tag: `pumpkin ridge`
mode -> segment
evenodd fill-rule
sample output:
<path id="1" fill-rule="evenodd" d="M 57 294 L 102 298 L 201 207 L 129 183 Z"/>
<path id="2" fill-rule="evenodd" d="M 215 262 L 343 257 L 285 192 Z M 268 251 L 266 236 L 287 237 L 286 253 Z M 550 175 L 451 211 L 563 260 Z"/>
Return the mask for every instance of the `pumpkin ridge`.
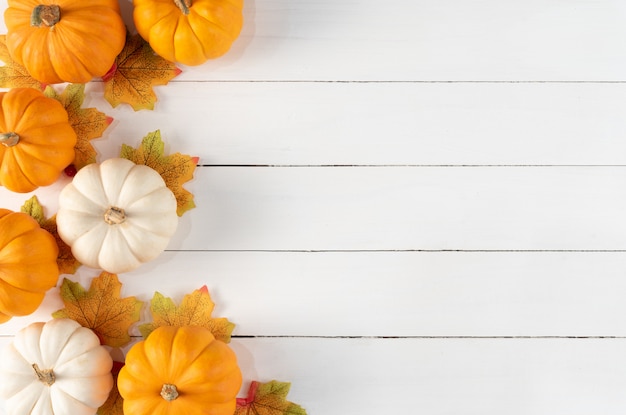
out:
<path id="1" fill-rule="evenodd" d="M 22 135 L 32 129 L 47 127 L 49 128 L 61 124 L 69 124 L 68 114 L 66 110 L 60 102 L 55 99 L 40 95 L 27 103 L 20 103 L 14 105 L 21 105 L 23 110 L 19 116 L 17 122 L 13 122 L 12 130 L 18 134 Z M 33 120 L 39 120 L 36 126 L 33 125 Z M 41 114 L 46 114 L 44 118 Z"/>
<path id="2" fill-rule="evenodd" d="M 38 308 L 43 299 L 44 293 L 28 291 L 13 286 L 2 280 L 0 280 L 0 312 L 12 316 L 22 316 L 30 314 Z M 40 297 L 37 302 L 29 301 L 25 301 L 24 296 L 32 298 L 35 297 Z"/>
<path id="3" fill-rule="evenodd" d="M 201 38 L 196 31 L 196 26 L 192 23 L 195 17 L 198 17 L 203 20 L 210 25 L 214 25 L 214 23 L 209 21 L 194 11 L 186 17 L 185 25 L 189 27 L 189 32 L 193 35 L 194 43 L 196 43 L 202 51 L 202 55 L 206 57 L 207 55 L 207 49 L 209 46 L 204 44 Z M 187 44 L 192 42 L 188 39 L 186 39 Z M 199 25 L 200 28 L 204 29 L 204 25 Z"/>
<path id="4" fill-rule="evenodd" d="M 53 39 L 50 39 L 48 43 L 50 63 L 54 71 L 60 79 L 67 79 L 73 83 L 88 83 L 93 77 L 88 66 L 83 59 L 89 59 L 79 54 L 80 49 L 85 43 L 84 37 L 78 35 L 70 27 L 68 30 L 68 24 L 64 21 L 63 25 L 59 24 L 55 31 Z M 88 57 L 93 59 L 93 56 Z"/>
<path id="5" fill-rule="evenodd" d="M 29 269 L 26 274 L 21 274 L 19 270 L 11 270 L 7 271 L 7 267 L 0 264 L 0 281 L 3 281 L 12 286 L 29 292 L 40 293 L 45 293 L 48 289 L 52 288 L 58 279 L 58 275 L 52 282 L 52 277 L 50 276 L 56 273 L 40 275 L 42 274 L 31 274 Z M 51 260 L 50 258 L 47 263 L 41 264 L 48 267 Z M 21 267 L 27 265 L 32 269 L 32 264 L 23 264 L 22 262 Z M 16 275 L 20 275 L 17 278 Z"/>
<path id="6" fill-rule="evenodd" d="M 132 216 L 133 213 L 136 207 L 135 204 L 142 202 L 142 200 L 151 197 L 158 196 L 159 193 L 164 193 L 168 194 L 169 191 L 173 196 L 173 192 L 169 188 L 165 187 L 159 187 L 153 189 L 146 193 L 141 194 L 141 195 L 136 197 L 131 201 L 125 201 L 124 206 L 125 211 L 127 212 L 127 216 Z M 155 213 L 158 214 L 161 212 L 155 207 Z M 167 189 L 168 192 L 164 192 L 164 189 Z"/>
<path id="7" fill-rule="evenodd" d="M 118 38 L 116 42 L 108 38 L 104 42 L 102 37 L 92 33 L 82 33 L 74 39 L 68 39 L 68 37 L 73 35 L 80 30 L 79 22 L 74 23 L 71 19 L 66 19 L 65 24 L 61 30 L 56 32 L 58 36 L 63 39 L 59 43 L 61 50 L 68 47 L 72 49 L 72 53 L 76 59 L 81 65 L 83 70 L 93 72 L 91 78 L 104 75 L 101 68 L 107 67 L 107 71 L 111 67 L 115 60 L 107 57 L 110 55 L 117 55 L 123 47 L 123 43 Z M 95 23 L 120 26 L 118 30 L 121 28 L 120 24 L 109 19 L 109 12 L 105 8 L 92 12 L 98 15 Z M 78 46 L 84 44 L 93 45 L 92 47 L 100 52 L 98 54 L 87 56 L 80 53 L 80 46 Z M 57 63 L 61 66 L 67 65 L 62 60 Z M 102 53 L 104 48 L 107 53 Z"/>
<path id="8" fill-rule="evenodd" d="M 14 187 L 15 182 L 20 184 L 18 185 L 28 187 L 34 190 L 37 186 L 25 173 L 15 151 L 6 151 L 0 170 L 7 172 L 10 171 L 10 173 L 6 173 L 2 176 L 10 180 L 2 180 L 0 177 L 0 184 L 6 187 Z M 7 182 L 11 183 L 11 185 L 7 186 Z"/>
<path id="9" fill-rule="evenodd" d="M 9 214 L 0 217 L 0 229 L 10 229 L 12 234 L 3 233 L 2 238 L 0 238 L 0 254 L 10 242 L 19 237 L 40 228 L 39 224 L 32 218 L 28 215 L 20 212 L 14 212 L 6 210 Z M 18 234 L 16 230 L 17 226 L 21 226 Z"/>
<path id="10" fill-rule="evenodd" d="M 49 164 L 48 160 L 44 161 L 43 159 L 36 158 L 37 170 L 33 169 L 33 161 L 30 154 L 20 150 L 20 148 L 26 146 L 19 146 L 21 147 L 12 152 L 14 156 L 21 173 L 35 188 L 39 186 L 46 186 L 51 184 L 57 180 L 61 173 L 61 171 L 56 169 L 53 165 Z M 22 168 L 22 166 L 28 166 L 32 168 L 27 171 Z M 42 168 L 46 168 L 46 174 L 42 175 L 41 170 Z"/>
<path id="11" fill-rule="evenodd" d="M 205 16 L 199 12 L 195 11 L 194 12 L 194 16 L 198 18 L 203 20 L 207 26 L 209 26 L 212 28 L 228 37 L 231 37 L 231 33 L 223 27 L 217 22 L 208 18 L 209 17 Z M 201 24 L 198 28 L 202 29 L 204 28 Z M 193 27 L 194 33 L 197 27 Z"/>
<path id="12" fill-rule="evenodd" d="M 4 114 L 6 126 L 7 131 L 3 132 L 14 132 L 19 135 L 22 129 L 21 124 L 24 122 L 33 122 L 26 119 L 25 115 L 30 107 L 40 98 L 44 96 L 35 89 L 27 88 L 18 88 L 11 91 L 3 93 L 2 106 L 2 110 Z"/>
<path id="13" fill-rule="evenodd" d="M 56 387 L 51 391 L 51 395 L 60 394 L 64 395 L 65 399 L 73 401 L 80 404 L 82 407 L 84 412 L 93 410 L 93 408 L 89 407 L 83 400 L 69 393 L 65 390 L 60 385 L 56 385 Z M 61 408 L 54 408 L 55 413 Z M 51 397 L 53 402 L 58 400 Z"/>
<path id="14" fill-rule="evenodd" d="M 59 154 L 58 149 L 59 145 L 41 145 L 25 142 L 20 146 L 19 151 L 23 153 L 31 159 L 30 163 L 32 164 L 32 160 L 36 160 L 38 164 L 45 166 L 56 172 L 58 170 L 54 160 L 56 159 L 56 163 L 59 163 L 59 160 L 65 160 L 64 164 L 68 165 L 73 161 L 75 157 L 68 157 L 70 156 L 63 157 L 66 153 Z M 41 148 L 48 150 L 46 154 L 42 154 Z M 60 176 L 60 171 L 57 177 Z"/>

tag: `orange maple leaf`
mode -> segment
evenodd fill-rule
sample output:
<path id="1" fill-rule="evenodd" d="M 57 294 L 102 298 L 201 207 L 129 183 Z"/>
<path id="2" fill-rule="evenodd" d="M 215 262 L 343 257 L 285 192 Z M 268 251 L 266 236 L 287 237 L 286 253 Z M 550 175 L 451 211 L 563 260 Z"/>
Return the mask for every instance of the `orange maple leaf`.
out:
<path id="1" fill-rule="evenodd" d="M 57 264 L 59 268 L 60 274 L 74 274 L 81 265 L 74 257 L 72 254 L 70 246 L 65 243 L 60 237 L 57 231 L 56 214 L 50 218 L 45 217 L 43 208 L 36 196 L 32 196 L 21 208 L 21 212 L 28 214 L 36 220 L 41 227 L 53 235 L 59 248 L 59 253 L 57 259 Z"/>
<path id="2" fill-rule="evenodd" d="M 123 410 L 123 399 L 120 394 L 117 385 L 117 380 L 120 369 L 124 366 L 124 363 L 114 361 L 112 369 L 113 380 L 114 382 L 108 398 L 102 406 L 98 408 L 97 415 L 124 415 Z"/>
<path id="3" fill-rule="evenodd" d="M 187 211 L 195 207 L 193 198 L 193 194 L 182 187 L 184 183 L 192 179 L 198 160 L 197 158 L 177 153 L 166 155 L 164 153 L 164 144 L 161 138 L 160 131 L 158 130 L 144 137 L 140 146 L 136 149 L 124 144 L 122 146 L 120 157 L 130 160 L 137 164 L 147 165 L 157 171 L 163 178 L 167 186 L 174 194 L 177 201 L 177 213 L 180 217 Z"/>
<path id="4" fill-rule="evenodd" d="M 0 35 L 0 60 L 4 62 L 5 66 L 0 67 L 0 88 L 7 88 L 28 87 L 40 90 L 44 90 L 44 84 L 33 78 L 31 76 L 24 66 L 20 65 L 11 58 L 6 43 L 6 35 Z"/>
<path id="5" fill-rule="evenodd" d="M 91 329 L 98 335 L 102 344 L 114 347 L 121 347 L 130 342 L 129 327 L 139 320 L 141 307 L 143 303 L 134 297 L 120 298 L 120 294 L 122 285 L 115 274 L 103 272 L 93 280 L 87 292 L 80 284 L 66 279 L 62 283 L 60 293 L 66 307 L 53 313 L 53 318 L 72 318 L 83 326 Z"/>
<path id="6" fill-rule="evenodd" d="M 290 383 L 280 382 L 274 380 L 266 383 L 261 383 L 256 381 L 252 381 L 246 398 L 238 398 L 235 413 L 234 415 L 306 415 L 306 411 L 301 406 L 286 400 L 287 395 L 290 389 Z"/>
<path id="7" fill-rule="evenodd" d="M 203 287 L 184 297 L 180 306 L 176 306 L 172 299 L 165 297 L 160 293 L 156 292 L 150 304 L 150 311 L 153 318 L 153 322 L 145 324 L 139 326 L 139 330 L 145 339 L 152 331 L 161 326 L 171 326 L 180 327 L 188 325 L 206 327 L 211 331 L 215 338 L 224 342 L 228 343 L 235 325 L 224 318 L 215 318 L 211 317 L 214 308 L 214 304 L 210 297 L 207 287 Z"/>
<path id="8" fill-rule="evenodd" d="M 149 44 L 137 34 L 127 36 L 124 48 L 116 58 L 112 69 L 102 78 L 105 83 L 104 97 L 114 108 L 121 103 L 127 103 L 136 111 L 143 109 L 152 110 L 158 98 L 152 88 L 158 85 L 165 85 L 172 79 L 182 72 L 174 63 L 170 62 L 155 54 Z"/>
<path id="9" fill-rule="evenodd" d="M 75 148 L 76 155 L 73 163 L 75 168 L 79 170 L 87 164 L 95 163 L 97 154 L 93 146 L 91 145 L 90 140 L 101 137 L 104 131 L 111 123 L 114 119 L 94 108 L 82 108 L 85 96 L 85 84 L 69 84 L 60 95 L 51 87 L 47 87 L 44 92 L 46 96 L 56 99 L 63 105 L 67 112 L 70 123 L 77 135 L 77 142 Z"/>

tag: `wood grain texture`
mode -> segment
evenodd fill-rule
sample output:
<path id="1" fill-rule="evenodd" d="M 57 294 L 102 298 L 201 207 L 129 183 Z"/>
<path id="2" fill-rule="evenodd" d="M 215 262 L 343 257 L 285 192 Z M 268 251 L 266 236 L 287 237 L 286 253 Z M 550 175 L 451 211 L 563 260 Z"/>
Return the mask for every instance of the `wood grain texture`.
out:
<path id="1" fill-rule="evenodd" d="M 148 301 L 156 290 L 176 299 L 206 283 L 217 305 L 215 313 L 237 324 L 233 344 L 246 379 L 292 381 L 290 399 L 304 406 L 310 415 L 375 415 L 392 413 L 561 415 L 622 414 L 626 406 L 625 311 L 626 227 L 624 222 L 626 170 L 626 47 L 626 4 L 621 0 L 420 0 L 385 3 L 372 1 L 246 0 L 244 31 L 227 56 L 195 68 L 186 67 L 170 85 L 155 88 L 159 100 L 154 111 L 135 112 L 126 106 L 113 109 L 104 101 L 102 82 L 89 83 L 85 105 L 98 108 L 115 119 L 102 138 L 94 141 L 100 161 L 118 155 L 122 143 L 136 145 L 146 133 L 160 129 L 169 149 L 200 157 L 200 166 L 187 188 L 196 195 L 197 208 L 184 215 L 168 250 L 154 261 L 120 277 L 126 294 Z M 0 207 L 16 210 L 35 193 L 51 215 L 56 212 L 58 191 L 69 180 L 64 177 L 55 185 L 27 194 L 13 194 L 0 187 Z M 62 305 L 54 288 L 36 313 L 0 325 L 0 347 L 29 322 L 45 320 Z M 72 279 L 86 286 L 99 271 L 83 267 Z M 132 2 L 119 2 L 132 30 Z"/>
<path id="2" fill-rule="evenodd" d="M 573 415 L 585 415 L 598 411 L 608 415 L 620 415 L 626 402 L 623 392 L 625 386 L 626 370 L 614 363 L 621 359 L 626 340 L 585 339 L 581 340 L 563 339 L 324 339 L 298 338 L 260 338 L 256 339 L 234 339 L 231 344 L 243 369 L 246 386 L 249 379 L 270 380 L 289 380 L 293 383 L 288 398 L 304 406 L 310 414 L 340 414 L 385 413 L 391 408 L 399 412 L 443 415 L 460 412 L 472 415 L 505 413 L 516 415 L 565 413 Z M 0 336 L 0 348 L 8 343 L 8 338 Z"/>
<path id="3" fill-rule="evenodd" d="M 231 54 L 219 61 L 202 68 L 190 68 L 179 79 L 240 80 L 408 81 L 422 80 L 435 81 L 623 81 L 626 59 L 621 43 L 626 34 L 622 21 L 626 7 L 618 0 L 599 1 L 593 0 L 537 0 L 521 2 L 515 0 L 470 2 L 459 0 L 423 0 L 382 3 L 372 0 L 355 0 L 342 2 L 307 0 L 288 0 L 272 1 L 250 0 L 245 5 L 246 25 Z"/>
<path id="4" fill-rule="evenodd" d="M 102 99 L 102 84 L 89 85 L 86 105 L 96 107 L 116 119 L 103 138 L 94 142 L 102 158 L 116 156 L 122 143 L 137 143 L 147 133 L 159 128 L 170 149 L 199 156 L 201 165 L 498 165 L 626 165 L 626 145 L 621 137 L 626 136 L 626 84 L 614 84 L 424 83 L 312 83 L 288 82 L 264 83 L 220 82 L 210 83 L 180 82 L 168 87 L 157 88 L 159 100 L 155 111 L 134 112 L 127 107 L 112 108 Z"/>
<path id="5" fill-rule="evenodd" d="M 168 249 L 173 250 L 432 250 L 514 250 L 626 250 L 626 224 L 616 220 L 626 209 L 626 201 L 618 189 L 626 179 L 626 167 L 397 167 L 302 168 L 298 167 L 202 167 L 197 169 L 194 180 L 186 187 L 195 194 L 196 209 L 183 216 Z M 51 213 L 56 212 L 58 186 L 36 193 Z M 16 210 L 30 195 L 9 194 L 3 188 L 5 207 Z"/>
<path id="6" fill-rule="evenodd" d="M 622 298 L 626 285 L 623 272 L 626 267 L 626 253 L 530 252 L 262 252 L 170 252 L 134 271 L 119 276 L 124 286 L 122 296 L 134 296 L 147 303 L 157 290 L 177 302 L 193 290 L 206 284 L 216 305 L 215 316 L 224 316 L 236 324 L 235 336 L 370 336 L 403 337 L 459 336 L 484 337 L 522 336 L 529 337 L 544 336 L 595 337 L 626 336 L 623 318 L 626 308 Z M 0 335 L 11 335 L 31 321 L 45 321 L 63 305 L 55 288 L 34 315 L 14 319 L 0 326 Z M 74 276 L 65 276 L 87 287 L 99 270 L 83 268 Z M 145 322 L 151 320 L 146 306 L 141 319 Z"/>

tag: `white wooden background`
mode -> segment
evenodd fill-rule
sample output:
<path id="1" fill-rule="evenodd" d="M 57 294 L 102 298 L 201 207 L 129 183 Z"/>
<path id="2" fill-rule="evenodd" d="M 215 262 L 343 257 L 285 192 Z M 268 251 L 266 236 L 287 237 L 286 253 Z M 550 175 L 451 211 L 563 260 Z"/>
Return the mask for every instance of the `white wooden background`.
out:
<path id="1" fill-rule="evenodd" d="M 116 119 L 96 145 L 100 160 L 117 155 L 122 143 L 136 145 L 146 133 L 160 129 L 171 150 L 199 156 L 201 166 L 187 188 L 196 194 L 197 208 L 184 215 L 168 250 L 155 261 L 121 277 L 125 294 L 148 301 L 156 290 L 177 299 L 206 283 L 218 306 L 215 313 L 237 323 L 233 343 L 246 379 L 292 381 L 289 399 L 304 406 L 310 415 L 383 414 L 623 414 L 626 410 L 626 99 L 626 3 L 622 0 L 342 0 L 246 0 L 244 32 L 224 58 L 184 71 L 172 84 L 157 88 L 159 101 L 154 111 L 133 112 L 128 106 L 112 109 L 102 98 L 102 83 L 89 84 L 87 102 Z M 0 345 L 10 342 L 15 331 L 33 321 L 44 320 L 61 305 L 54 289 L 36 314 L 0 326 Z M 53 215 L 60 184 L 34 192 Z M 30 195 L 17 195 L 0 188 L 1 207 L 18 209 Z M 83 268 L 71 278 L 86 285 L 99 271 Z"/>

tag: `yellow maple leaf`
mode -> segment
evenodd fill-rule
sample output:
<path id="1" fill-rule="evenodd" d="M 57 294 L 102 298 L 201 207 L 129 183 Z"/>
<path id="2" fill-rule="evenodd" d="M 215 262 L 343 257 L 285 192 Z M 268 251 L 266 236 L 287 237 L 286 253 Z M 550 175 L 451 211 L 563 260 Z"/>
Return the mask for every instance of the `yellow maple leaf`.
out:
<path id="1" fill-rule="evenodd" d="M 141 307 L 143 303 L 134 297 L 120 298 L 120 294 L 122 285 L 115 274 L 102 272 L 98 277 L 94 278 L 87 292 L 80 284 L 66 279 L 61 284 L 60 295 L 66 307 L 53 313 L 53 318 L 69 318 L 73 319 L 83 326 L 91 329 L 98 335 L 102 344 L 114 347 L 121 347 L 130 342 L 129 327 L 139 320 Z"/>
<path id="2" fill-rule="evenodd" d="M 57 264 L 59 268 L 60 274 L 74 274 L 81 265 L 74 257 L 72 254 L 70 246 L 65 243 L 60 237 L 57 230 L 56 215 L 55 215 L 50 218 L 45 218 L 43 207 L 38 200 L 36 196 L 32 196 L 21 208 L 21 212 L 28 214 L 38 222 L 41 227 L 53 235 L 60 251 L 57 258 Z"/>
<path id="3" fill-rule="evenodd" d="M 153 110 L 157 97 L 153 90 L 153 86 L 165 85 L 172 79 L 182 72 L 175 64 L 156 55 L 148 43 L 137 34 L 127 35 L 125 47 L 116 58 L 112 70 L 102 78 L 105 83 L 104 98 L 114 107 L 122 103 L 129 104 L 136 111 L 143 109 Z"/>
<path id="4" fill-rule="evenodd" d="M 177 153 L 166 155 L 164 153 L 164 144 L 161 138 L 160 131 L 158 130 L 144 137 L 140 146 L 136 149 L 124 144 L 122 146 L 120 157 L 130 160 L 137 164 L 147 165 L 157 171 L 163 178 L 168 188 L 173 192 L 177 202 L 177 213 L 180 217 L 187 211 L 195 207 L 193 198 L 193 194 L 182 187 L 184 183 L 192 179 L 198 160 L 197 158 Z"/>
<path id="5" fill-rule="evenodd" d="M 214 306 L 206 286 L 196 290 L 192 293 L 185 296 L 179 306 L 176 306 L 172 299 L 164 296 L 156 291 L 150 305 L 150 310 L 153 320 L 152 322 L 140 325 L 139 329 L 144 338 L 147 338 L 150 333 L 157 328 L 163 326 L 169 326 L 180 327 L 189 325 L 196 326 L 201 326 L 209 329 L 216 339 L 229 343 L 235 325 L 224 318 L 214 318 L 211 316 Z"/>
<path id="6" fill-rule="evenodd" d="M 97 154 L 93 146 L 91 145 L 90 140 L 101 137 L 104 131 L 111 123 L 113 119 L 95 108 L 82 108 L 85 96 L 85 84 L 69 84 L 60 95 L 51 87 L 47 87 L 44 92 L 46 96 L 58 100 L 64 107 L 68 114 L 69 122 L 77 135 L 77 142 L 75 148 L 75 159 L 73 163 L 77 171 L 88 164 L 95 163 Z"/>
<path id="7" fill-rule="evenodd" d="M 287 395 L 290 389 L 290 383 L 274 381 L 263 383 L 252 381 L 246 398 L 238 398 L 235 413 L 234 415 L 306 415 L 306 411 L 301 406 L 286 400 Z"/>
<path id="8" fill-rule="evenodd" d="M 11 58 L 6 43 L 6 35 L 0 35 L 0 60 L 4 62 L 5 66 L 0 67 L 0 88 L 9 88 L 28 87 L 43 90 L 44 84 L 31 77 L 31 76 L 24 66 L 20 65 Z"/>

